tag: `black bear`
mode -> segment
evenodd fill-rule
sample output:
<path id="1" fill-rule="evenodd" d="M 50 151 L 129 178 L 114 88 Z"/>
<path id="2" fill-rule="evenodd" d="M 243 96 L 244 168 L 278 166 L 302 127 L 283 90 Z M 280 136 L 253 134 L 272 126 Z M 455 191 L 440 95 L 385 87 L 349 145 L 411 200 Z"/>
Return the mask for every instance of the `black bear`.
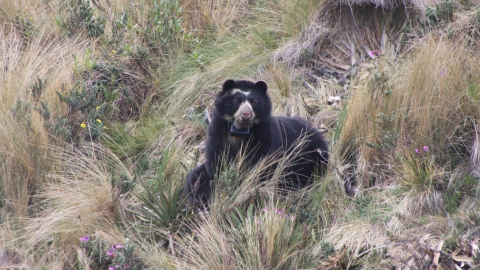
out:
<path id="1" fill-rule="evenodd" d="M 294 117 L 276 117 L 271 115 L 272 102 L 267 92 L 267 84 L 262 81 L 254 82 L 243 80 L 236 81 L 228 79 L 224 84 L 222 90 L 216 96 L 211 122 L 208 127 L 207 142 L 205 150 L 206 162 L 193 169 L 188 175 L 184 190 L 194 202 L 207 202 L 211 195 L 211 184 L 223 162 L 232 162 L 241 151 L 246 151 L 245 159 L 250 166 L 257 164 L 260 159 L 270 154 L 288 151 L 300 137 L 305 137 L 306 141 L 298 158 L 301 162 L 293 162 L 289 171 L 295 175 L 295 185 L 301 187 L 308 185 L 311 181 L 312 174 L 316 171 L 321 173 L 325 172 L 328 161 L 328 146 L 321 133 L 308 122 L 300 118 Z"/>

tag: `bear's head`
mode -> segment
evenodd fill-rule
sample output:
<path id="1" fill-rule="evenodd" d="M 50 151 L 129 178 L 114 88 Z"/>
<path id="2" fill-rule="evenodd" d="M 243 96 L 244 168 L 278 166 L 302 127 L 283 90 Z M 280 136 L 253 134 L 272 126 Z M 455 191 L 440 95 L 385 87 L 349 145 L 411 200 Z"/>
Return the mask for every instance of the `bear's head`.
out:
<path id="1" fill-rule="evenodd" d="M 260 123 L 271 115 L 271 102 L 270 98 L 267 94 L 267 84 L 262 81 L 254 82 L 242 80 L 238 81 L 231 80 L 227 80 L 224 84 L 221 92 L 217 96 L 215 103 L 215 107 L 218 115 L 232 124 L 237 129 L 246 129 L 251 127 L 252 125 Z"/>

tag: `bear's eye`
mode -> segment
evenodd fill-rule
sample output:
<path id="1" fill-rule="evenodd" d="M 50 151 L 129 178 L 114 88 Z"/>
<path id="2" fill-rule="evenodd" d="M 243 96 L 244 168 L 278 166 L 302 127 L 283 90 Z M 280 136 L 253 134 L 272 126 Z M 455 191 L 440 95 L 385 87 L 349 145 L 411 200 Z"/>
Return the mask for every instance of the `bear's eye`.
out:
<path id="1" fill-rule="evenodd" d="M 256 105 L 257 103 L 258 102 L 254 99 L 250 99 L 249 101 L 251 105 Z"/>
<path id="2" fill-rule="evenodd" d="M 237 106 L 241 104 L 242 100 L 240 98 L 236 98 L 235 100 L 234 98 L 234 105 Z"/>

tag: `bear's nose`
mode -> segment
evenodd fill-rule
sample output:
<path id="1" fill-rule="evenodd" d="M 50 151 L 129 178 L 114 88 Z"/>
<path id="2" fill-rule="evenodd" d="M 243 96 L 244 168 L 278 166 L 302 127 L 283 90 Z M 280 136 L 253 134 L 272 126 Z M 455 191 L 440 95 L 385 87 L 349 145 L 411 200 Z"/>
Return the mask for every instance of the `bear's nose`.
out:
<path id="1" fill-rule="evenodd" d="M 243 118 L 248 119 L 250 116 L 251 115 L 250 112 L 243 112 L 242 114 Z"/>

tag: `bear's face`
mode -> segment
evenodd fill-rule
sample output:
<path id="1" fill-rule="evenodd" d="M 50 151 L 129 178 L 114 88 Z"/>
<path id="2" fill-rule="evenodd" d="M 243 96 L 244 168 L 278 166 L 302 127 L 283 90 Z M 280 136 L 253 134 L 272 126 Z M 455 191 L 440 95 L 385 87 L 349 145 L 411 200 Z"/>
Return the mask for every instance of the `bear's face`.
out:
<path id="1" fill-rule="evenodd" d="M 233 124 L 238 129 L 243 129 L 251 127 L 252 125 L 260 123 L 264 118 L 270 116 L 271 112 L 271 102 L 269 97 L 266 92 L 267 90 L 267 86 L 265 82 L 261 81 L 255 83 L 248 81 L 237 81 L 229 80 L 224 83 L 222 91 L 218 95 L 215 104 L 217 111 L 221 117 Z"/>

